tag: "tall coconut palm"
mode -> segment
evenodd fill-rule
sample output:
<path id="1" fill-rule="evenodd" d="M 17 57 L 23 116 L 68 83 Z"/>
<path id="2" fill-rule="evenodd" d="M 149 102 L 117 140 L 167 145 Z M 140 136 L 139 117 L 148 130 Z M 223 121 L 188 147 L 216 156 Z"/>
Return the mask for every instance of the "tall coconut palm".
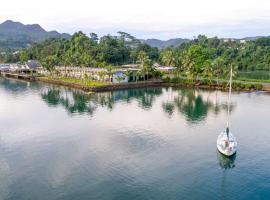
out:
<path id="1" fill-rule="evenodd" d="M 129 81 L 131 76 L 133 79 L 134 75 L 134 71 L 130 70 L 128 71 L 126 71 L 125 74 L 128 78 Z"/>
<path id="2" fill-rule="evenodd" d="M 138 60 L 137 61 L 140 65 L 144 65 L 145 60 L 149 58 L 148 57 L 146 53 L 147 52 L 141 51 L 140 51 L 138 55 Z"/>
<path id="3" fill-rule="evenodd" d="M 183 68 L 186 72 L 186 73 L 191 80 L 194 81 L 197 75 L 196 70 L 195 62 L 189 54 L 185 53 L 182 56 L 182 62 Z"/>
<path id="4" fill-rule="evenodd" d="M 219 78 L 223 73 L 225 66 L 224 59 L 221 57 L 217 57 L 219 58 L 216 58 L 212 64 L 213 64 L 213 73 L 215 77 L 216 75 L 216 82 L 218 86 L 219 83 Z"/>
<path id="5" fill-rule="evenodd" d="M 166 65 L 167 66 L 171 66 L 175 67 L 176 65 L 176 59 L 175 52 L 171 49 L 167 50 L 166 50 L 162 52 L 161 53 L 161 60 L 162 64 Z"/>
<path id="6" fill-rule="evenodd" d="M 212 64 L 210 60 L 206 60 L 203 67 L 203 71 L 202 74 L 205 79 L 206 77 L 208 81 L 209 79 L 210 83 L 214 74 L 213 73 L 213 71 Z"/>
<path id="7" fill-rule="evenodd" d="M 113 67 L 110 65 L 106 67 L 106 72 L 109 78 L 110 82 L 111 82 L 113 74 Z"/>
<path id="8" fill-rule="evenodd" d="M 141 75 L 142 75 L 144 80 L 147 79 L 148 79 L 149 75 L 151 75 L 151 73 L 153 70 L 152 65 L 153 67 L 153 63 L 151 59 L 149 59 L 149 58 L 144 51 L 140 51 L 138 57 L 138 62 L 140 63 L 140 67 Z"/>
<path id="9" fill-rule="evenodd" d="M 139 71 L 136 71 L 136 82 L 138 82 L 138 81 L 142 75 L 142 71 L 141 70 L 137 70 Z"/>
<path id="10" fill-rule="evenodd" d="M 137 59 L 138 55 L 138 54 L 136 50 L 131 50 L 130 53 L 130 57 L 132 61 L 132 62 L 134 65 Z"/>
<path id="11" fill-rule="evenodd" d="M 146 78 L 146 81 L 149 77 L 149 75 L 151 75 L 153 71 L 152 64 L 153 66 L 153 63 L 151 59 L 147 58 L 144 62 L 144 65 L 142 67 L 142 71 Z"/>

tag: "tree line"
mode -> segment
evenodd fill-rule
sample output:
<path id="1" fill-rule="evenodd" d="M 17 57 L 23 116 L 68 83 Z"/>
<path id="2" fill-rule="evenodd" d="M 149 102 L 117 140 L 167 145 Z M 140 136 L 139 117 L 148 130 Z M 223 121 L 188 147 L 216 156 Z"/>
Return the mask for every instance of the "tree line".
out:
<path id="1" fill-rule="evenodd" d="M 247 70 L 251 71 L 256 70 L 270 70 L 270 37 L 260 38 L 253 41 L 245 41 L 229 39 L 229 40 L 220 39 L 216 37 L 212 38 L 208 38 L 204 35 L 200 35 L 194 39 L 175 48 L 170 48 L 164 49 L 160 51 L 160 59 L 161 63 L 165 65 L 169 65 L 177 67 L 184 67 L 191 64 L 189 62 L 193 62 L 197 71 L 203 71 L 204 68 L 208 68 L 208 65 L 218 65 L 222 68 L 230 64 L 235 66 L 239 71 Z"/>
<path id="2" fill-rule="evenodd" d="M 108 35 L 98 38 L 97 34 L 92 33 L 88 36 L 81 32 L 79 32 L 74 34 L 70 40 L 58 38 L 46 40 L 45 42 L 38 44 L 34 44 L 31 48 L 22 50 L 20 52 L 20 61 L 23 62 L 29 59 L 38 59 L 44 66 L 70 66 L 93 67 L 105 67 L 108 65 L 118 66 L 123 64 L 136 63 L 138 57 L 141 52 L 144 52 L 149 59 L 154 60 L 158 60 L 159 52 L 157 48 L 153 48 L 137 39 L 129 34 L 119 31 L 117 36 Z"/>
<path id="3" fill-rule="evenodd" d="M 226 40 L 215 37 L 211 38 L 201 35 L 188 42 L 184 43 L 177 47 L 171 47 L 159 50 L 148 45 L 131 35 L 124 32 L 120 32 L 115 36 L 107 35 L 99 38 L 97 34 L 92 33 L 88 36 L 82 32 L 76 32 L 70 40 L 61 38 L 48 39 L 44 42 L 32 45 L 32 47 L 20 50 L 19 54 L 10 54 L 0 55 L 0 62 L 6 62 L 17 61 L 24 62 L 30 59 L 37 59 L 46 67 L 62 66 L 105 67 L 109 65 L 116 66 L 133 63 L 144 63 L 145 66 L 156 62 L 168 66 L 173 66 L 177 68 L 177 72 L 193 77 L 200 75 L 208 76 L 220 74 L 224 74 L 231 66 L 237 71 L 270 70 L 270 38 L 260 38 L 253 41 Z"/>

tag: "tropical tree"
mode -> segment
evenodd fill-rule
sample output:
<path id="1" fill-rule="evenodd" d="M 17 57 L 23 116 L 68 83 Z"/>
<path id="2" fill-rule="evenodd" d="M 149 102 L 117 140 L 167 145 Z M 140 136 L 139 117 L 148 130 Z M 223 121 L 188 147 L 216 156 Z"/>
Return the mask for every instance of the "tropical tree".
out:
<path id="1" fill-rule="evenodd" d="M 205 61 L 203 68 L 203 73 L 202 71 L 203 78 L 207 78 L 207 80 L 211 82 L 214 74 L 213 73 L 213 69 L 212 65 L 211 60 L 206 60 L 208 61 Z"/>
<path id="2" fill-rule="evenodd" d="M 115 78 L 118 82 L 119 83 L 126 78 L 122 76 L 118 76 Z"/>
<path id="3" fill-rule="evenodd" d="M 111 82 L 113 74 L 113 67 L 110 65 L 106 67 L 106 72 L 109 78 L 110 82 Z"/>
<path id="4" fill-rule="evenodd" d="M 20 52 L 19 59 L 20 57 L 20 62 L 23 63 L 27 61 L 28 59 L 28 57 L 27 50 L 21 50 Z"/>
<path id="5" fill-rule="evenodd" d="M 42 62 L 42 66 L 51 73 L 55 70 L 55 66 L 57 63 L 57 58 L 54 56 L 49 56 L 45 58 L 44 59 Z"/>
<path id="6" fill-rule="evenodd" d="M 177 59 L 175 53 L 176 52 L 172 49 L 167 49 L 169 50 L 162 51 L 160 55 L 160 59 L 162 63 L 163 64 L 167 66 L 171 66 L 175 67 L 177 64 Z"/>
<path id="7" fill-rule="evenodd" d="M 144 63 L 141 67 L 142 72 L 144 76 L 144 79 L 148 80 L 149 76 L 152 75 L 153 69 L 153 63 L 151 59 L 147 58 L 144 62 Z"/>
<path id="8" fill-rule="evenodd" d="M 130 70 L 129 70 L 125 72 L 125 75 L 129 78 L 130 77 L 134 77 L 134 73 L 135 75 L 134 71 Z"/>
<path id="9" fill-rule="evenodd" d="M 132 61 L 132 62 L 134 65 L 138 57 L 138 54 L 136 50 L 134 49 L 130 51 L 130 57 Z"/>
<path id="10" fill-rule="evenodd" d="M 144 65 L 144 62 L 147 60 L 145 59 L 149 59 L 149 58 L 146 53 L 147 52 L 141 51 L 138 53 L 138 60 L 137 61 L 140 65 Z"/>
<path id="11" fill-rule="evenodd" d="M 142 75 L 142 71 L 141 70 L 137 70 L 136 73 L 136 82 L 138 82 L 138 81 Z"/>
<path id="12" fill-rule="evenodd" d="M 98 74 L 100 78 L 100 80 L 104 81 L 104 79 L 107 74 L 108 73 L 104 71 L 100 71 Z"/>
<path id="13" fill-rule="evenodd" d="M 219 83 L 219 78 L 222 74 L 225 66 L 224 59 L 221 57 L 219 57 L 215 59 L 212 64 L 213 68 L 213 75 L 216 76 L 216 82 L 218 86 Z"/>
<path id="14" fill-rule="evenodd" d="M 148 57 L 144 51 L 140 51 L 138 55 L 138 61 L 140 65 L 140 69 L 141 75 L 142 75 L 144 80 L 149 78 L 149 76 L 153 70 L 153 64 L 152 60 Z"/>

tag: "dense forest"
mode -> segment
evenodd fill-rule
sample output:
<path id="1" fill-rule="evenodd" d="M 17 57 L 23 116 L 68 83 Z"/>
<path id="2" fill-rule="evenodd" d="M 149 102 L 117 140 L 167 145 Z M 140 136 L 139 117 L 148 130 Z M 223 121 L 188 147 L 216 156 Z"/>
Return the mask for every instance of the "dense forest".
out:
<path id="1" fill-rule="evenodd" d="M 74 66 L 97 67 L 104 67 L 108 65 L 118 66 L 124 64 L 133 63 L 137 63 L 141 56 L 143 55 L 152 61 L 157 62 L 164 65 L 177 67 L 178 71 L 182 71 L 189 68 L 195 74 L 207 73 L 207 70 L 217 70 L 232 66 L 236 69 L 241 71 L 264 70 L 270 70 L 270 38 L 259 38 L 253 41 L 226 40 L 215 37 L 211 38 L 201 35 L 176 47 L 171 47 L 160 50 L 142 42 L 129 34 L 124 32 L 118 32 L 117 36 L 106 35 L 100 38 L 94 32 L 88 36 L 81 32 L 77 32 L 69 40 L 61 38 L 49 39 L 44 42 L 35 44 L 29 48 L 20 50 L 19 54 L 4 54 L 0 55 L 0 62 L 14 62 L 18 61 L 23 62 L 29 59 L 39 59 L 44 66 Z"/>
<path id="2" fill-rule="evenodd" d="M 55 65 L 70 66 L 99 67 L 104 67 L 109 64 L 114 66 L 129 63 L 134 63 L 136 62 L 140 52 L 144 52 L 149 59 L 154 60 L 158 60 L 159 54 L 159 50 L 139 41 L 139 40 L 128 34 L 120 31 L 118 36 L 113 36 L 107 35 L 100 38 L 94 33 L 91 33 L 89 38 L 82 31 L 74 34 L 70 40 L 57 38 L 48 40 L 42 43 L 33 45 L 31 48 L 22 50 L 20 52 L 20 61 L 22 62 L 31 59 L 39 59 L 44 65 L 57 66 Z"/>

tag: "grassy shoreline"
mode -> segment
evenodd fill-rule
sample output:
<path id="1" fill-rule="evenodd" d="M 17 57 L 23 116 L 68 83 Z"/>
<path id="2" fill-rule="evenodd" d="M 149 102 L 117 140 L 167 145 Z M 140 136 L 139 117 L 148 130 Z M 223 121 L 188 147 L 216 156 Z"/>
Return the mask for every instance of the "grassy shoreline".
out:
<path id="1" fill-rule="evenodd" d="M 42 77 L 39 79 L 43 80 L 42 79 L 46 80 L 44 79 L 51 80 L 62 81 L 67 83 L 76 84 L 89 87 L 97 87 L 111 85 L 111 83 L 98 81 L 89 80 L 85 80 L 67 77 Z"/>
<path id="2" fill-rule="evenodd" d="M 206 88 L 219 89 L 224 90 L 228 88 L 228 80 L 222 79 L 221 79 L 217 81 L 212 79 L 212 80 L 201 78 L 196 80 L 192 80 L 184 77 L 165 77 L 164 79 L 163 77 L 163 82 L 168 84 L 169 85 L 185 85 L 191 87 L 197 87 Z M 246 81 L 237 80 L 233 80 L 232 84 L 232 88 L 235 90 L 242 91 L 265 90 L 264 84 L 267 84 L 267 82 L 260 82 L 248 81 L 246 78 Z"/>
<path id="3" fill-rule="evenodd" d="M 86 92 L 98 92 L 111 91 L 125 89 L 139 88 L 150 87 L 161 86 L 161 81 L 144 81 L 140 82 L 122 83 L 115 84 L 111 83 L 103 82 L 99 82 L 88 80 L 87 81 L 78 79 L 70 78 L 65 78 L 39 77 L 35 80 L 40 81 L 46 83 L 63 86 L 82 90 Z"/>
<path id="4" fill-rule="evenodd" d="M 165 78 L 165 79 L 159 81 L 155 81 L 135 82 L 115 84 L 103 82 L 90 81 L 71 78 L 64 78 L 66 77 L 58 78 L 40 78 L 41 81 L 54 84 L 62 85 L 79 89 L 86 91 L 96 92 L 105 91 L 109 91 L 121 89 L 129 89 L 141 87 L 159 86 L 172 87 L 187 87 L 222 90 L 227 90 L 228 86 L 228 80 L 220 80 L 218 84 L 214 81 L 205 80 L 201 80 L 194 82 L 189 79 L 174 78 L 169 80 Z M 262 83 L 242 82 L 244 81 L 234 80 L 232 86 L 234 91 L 242 91 L 246 92 L 257 91 L 266 91 L 270 92 L 270 87 L 269 90 L 265 90 Z"/>
<path id="5" fill-rule="evenodd" d="M 215 80 L 210 80 L 202 79 L 195 81 L 191 81 L 190 79 L 182 78 L 176 78 L 178 77 L 171 78 L 167 77 L 160 80 L 137 82 L 114 84 L 106 82 L 102 82 L 89 80 L 85 80 L 73 78 L 65 77 L 35 77 L 35 80 L 51 84 L 63 86 L 67 87 L 81 90 L 87 92 L 98 92 L 118 90 L 123 89 L 127 89 L 149 87 L 157 86 L 172 87 L 181 87 L 198 88 L 209 89 L 226 90 L 228 87 L 228 80 L 219 80 L 218 85 Z M 238 80 L 234 80 L 232 86 L 234 91 L 242 91 L 246 92 L 259 91 L 265 91 L 270 92 L 270 83 L 266 82 L 256 81 L 258 82 L 252 80 L 252 82 L 246 80 L 244 81 Z M 26 77 L 25 80 L 30 81 Z M 15 77 L 10 77 L 17 79 L 15 75 Z"/>

